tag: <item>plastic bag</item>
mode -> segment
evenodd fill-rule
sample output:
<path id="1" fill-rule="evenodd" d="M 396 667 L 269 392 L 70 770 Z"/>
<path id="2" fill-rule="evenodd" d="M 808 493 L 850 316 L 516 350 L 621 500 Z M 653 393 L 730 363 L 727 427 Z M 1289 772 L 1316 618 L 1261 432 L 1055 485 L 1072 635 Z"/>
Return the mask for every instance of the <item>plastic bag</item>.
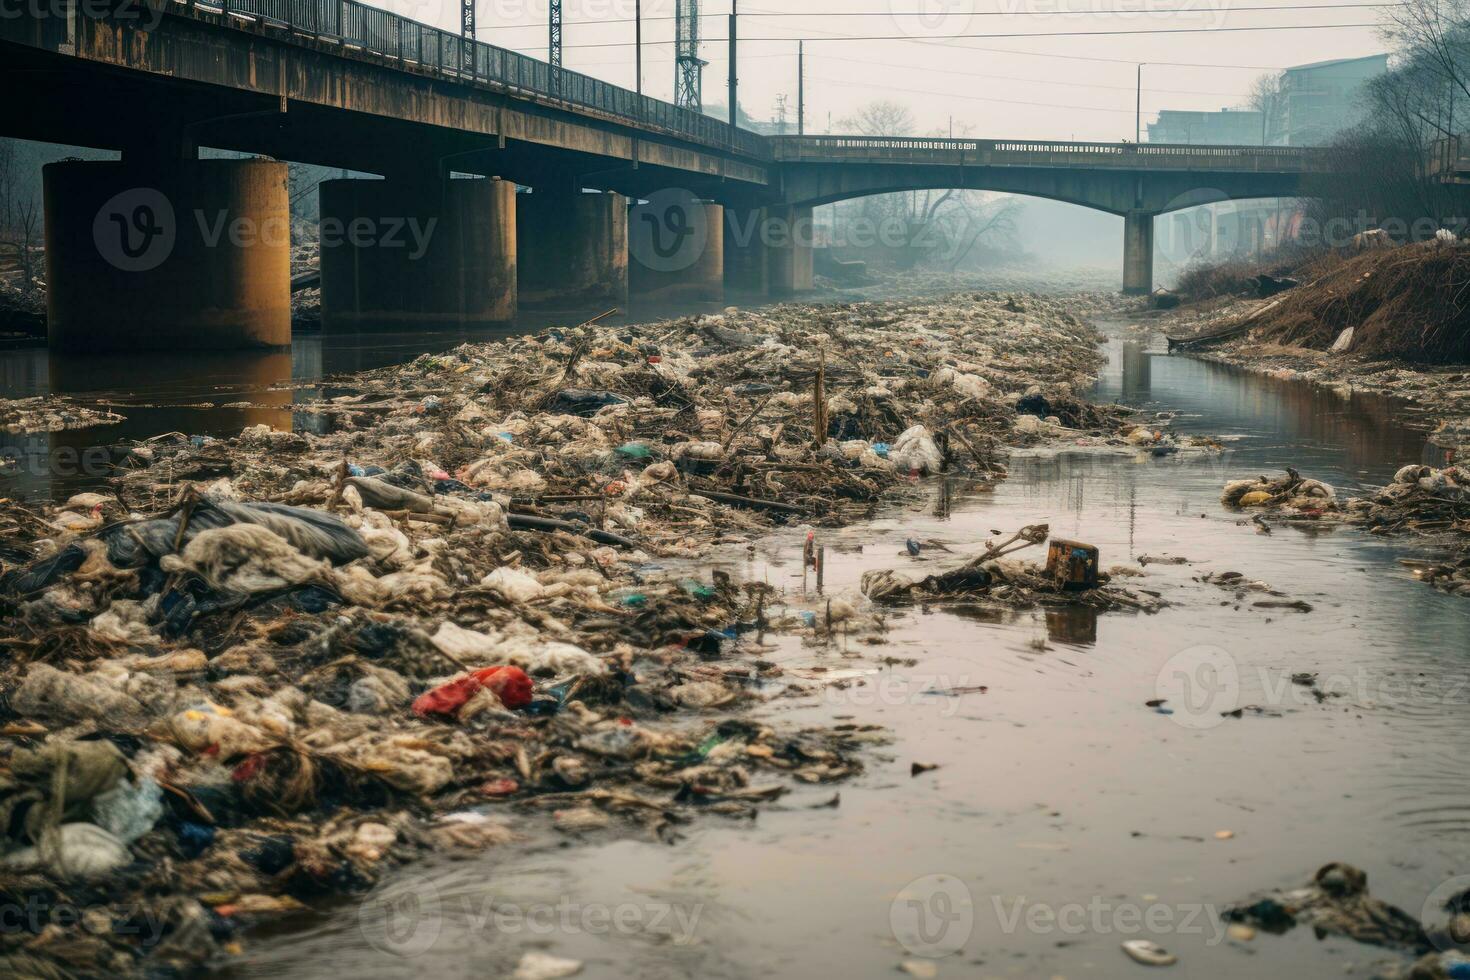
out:
<path id="1" fill-rule="evenodd" d="M 515 666 L 496 666 L 475 671 L 423 694 L 413 701 L 412 709 L 417 716 L 424 718 L 434 715 L 454 717 L 468 701 L 483 689 L 487 689 L 497 695 L 507 709 L 521 708 L 530 703 L 532 696 L 533 682 L 525 672 Z"/>
<path id="2" fill-rule="evenodd" d="M 152 778 L 145 777 L 135 783 L 124 780 L 107 792 L 93 799 L 92 810 L 95 823 L 127 845 L 149 831 L 163 815 L 163 790 Z"/>

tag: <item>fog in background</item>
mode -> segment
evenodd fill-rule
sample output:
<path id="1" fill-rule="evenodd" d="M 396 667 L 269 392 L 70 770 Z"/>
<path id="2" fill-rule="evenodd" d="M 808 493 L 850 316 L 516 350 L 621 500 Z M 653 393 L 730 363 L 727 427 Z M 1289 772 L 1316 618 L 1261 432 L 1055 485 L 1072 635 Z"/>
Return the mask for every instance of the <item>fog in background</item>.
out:
<path id="1" fill-rule="evenodd" d="M 783 11 L 768 3 L 740 5 L 741 119 L 767 124 L 784 117 L 788 133 L 797 128 L 797 38 L 806 38 L 806 132 L 842 132 L 846 121 L 880 99 L 906 108 L 911 133 L 998 138 L 1124 140 L 1135 136 L 1135 81 L 1142 62 L 1142 122 L 1162 108 L 1209 110 L 1246 104 L 1254 78 L 1287 65 L 1380 52 L 1387 46 L 1377 27 L 1382 9 L 1321 2 L 1308 10 L 1289 0 L 1001 0 L 994 6 L 943 0 L 806 0 Z M 1121 268 L 1122 222 L 1119 217 L 1042 199 L 1023 198 L 1013 218 L 1017 258 L 1058 267 Z M 634 0 L 564 0 L 564 66 L 630 88 L 634 87 Z M 478 38 L 540 58 L 547 57 L 546 0 L 479 0 Z M 674 0 L 645 0 L 643 76 L 646 94 L 672 100 L 674 76 Z M 729 1 L 702 4 L 703 98 L 707 112 L 725 114 Z M 18 196 L 40 196 L 41 165 L 70 156 L 106 160 L 116 153 L 2 140 L 14 145 L 12 178 Z M 458 29 L 458 0 L 385 0 L 380 6 L 447 29 Z M 315 215 L 316 193 L 296 194 L 298 180 L 308 184 L 337 172 L 311 168 L 293 176 L 293 212 L 308 222 Z M 939 35 L 1163 31 L 1197 32 L 1165 35 L 1126 33 L 1017 38 L 943 38 Z M 1346 24 L 1371 25 L 1321 30 L 1302 27 Z M 1162 283 L 1173 277 L 1165 262 L 1157 268 Z M 1299 29 L 1242 32 L 1256 26 Z"/>

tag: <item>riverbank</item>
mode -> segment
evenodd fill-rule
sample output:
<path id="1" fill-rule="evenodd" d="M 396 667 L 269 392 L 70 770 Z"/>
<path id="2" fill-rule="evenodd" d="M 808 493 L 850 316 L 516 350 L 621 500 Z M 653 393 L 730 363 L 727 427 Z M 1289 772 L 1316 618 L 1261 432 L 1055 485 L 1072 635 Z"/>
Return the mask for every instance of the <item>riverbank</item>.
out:
<path id="1" fill-rule="evenodd" d="M 1465 347 L 1465 323 L 1452 282 L 1443 280 L 1470 259 L 1461 243 L 1430 242 L 1399 248 L 1379 248 L 1349 256 L 1321 255 L 1297 270 L 1298 278 L 1257 280 L 1257 287 L 1285 290 L 1265 298 L 1224 296 L 1140 316 L 1139 324 L 1168 334 L 1171 346 L 1195 356 L 1284 380 L 1298 380 L 1324 388 L 1345 402 L 1366 393 L 1399 401 L 1427 432 L 1431 453 L 1397 470 L 1389 483 L 1346 501 L 1332 519 L 1346 520 L 1381 534 L 1413 533 L 1443 544 L 1441 556 L 1418 565 L 1418 574 L 1426 581 L 1453 593 L 1470 596 L 1470 470 L 1462 465 L 1470 445 L 1470 365 L 1456 361 Z M 1256 506 L 1274 512 L 1280 505 L 1268 492 Z M 1239 272 L 1232 277 L 1240 284 L 1253 281 Z"/>
<path id="2" fill-rule="evenodd" d="M 7 894 L 49 907 L 89 906 L 94 929 L 50 919 L 44 943 L 30 930 L 3 933 L 9 972 L 122 973 L 230 961 L 245 950 L 247 929 L 297 915 L 325 895 L 363 891 L 391 869 L 438 854 L 626 837 L 677 843 L 704 816 L 749 819 L 794 788 L 848 781 L 887 735 L 873 725 L 762 722 L 751 715 L 776 686 L 787 693 L 826 686 L 825 670 L 789 675 L 765 658 L 767 637 L 787 636 L 816 646 L 880 644 L 884 620 L 855 591 L 820 592 L 827 561 L 821 529 L 852 525 L 939 471 L 965 472 L 976 489 L 1003 480 L 1007 446 L 1109 440 L 1145 457 L 1164 436 L 1137 439 L 1130 411 L 1082 400 L 1100 364 L 1097 333 L 1072 313 L 1077 301 L 979 294 L 922 303 L 780 308 L 608 329 L 592 324 L 421 357 L 405 365 L 329 379 L 325 399 L 295 406 L 319 424 L 298 433 L 254 425 L 232 439 L 164 437 L 106 446 L 112 489 L 44 507 L 5 501 L 6 729 Z M 797 594 L 716 567 L 778 525 L 809 529 L 807 571 L 820 591 Z M 1002 604 L 1073 603 L 1031 563 L 987 569 Z M 1094 590 L 1135 608 L 1157 603 L 1117 583 Z M 152 931 L 94 926 L 119 921 L 153 923 Z"/>
<path id="3" fill-rule="evenodd" d="M 1433 435 L 1436 444 L 1462 452 L 1470 445 L 1470 364 L 1437 365 L 1374 357 L 1350 351 L 1333 351 L 1270 342 L 1247 334 L 1190 349 L 1189 355 L 1284 379 L 1319 385 L 1347 397 L 1356 392 L 1391 397 L 1405 402 Z M 1243 322 L 1270 304 L 1271 300 L 1229 298 L 1167 311 L 1151 311 L 1136 315 L 1138 325 L 1180 338 L 1206 334 Z"/>

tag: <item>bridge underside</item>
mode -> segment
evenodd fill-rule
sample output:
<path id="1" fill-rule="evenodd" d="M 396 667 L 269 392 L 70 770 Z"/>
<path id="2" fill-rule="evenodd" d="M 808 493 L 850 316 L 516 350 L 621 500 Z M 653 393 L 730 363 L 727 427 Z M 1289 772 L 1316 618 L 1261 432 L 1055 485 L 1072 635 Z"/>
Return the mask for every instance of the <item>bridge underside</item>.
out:
<path id="1" fill-rule="evenodd" d="M 1186 170 L 1125 171 L 1006 166 L 940 166 L 848 163 L 839 165 L 787 164 L 782 169 L 782 191 L 788 202 L 812 207 L 875 194 L 935 189 L 967 189 L 1042 197 L 1124 216 L 1139 212 L 1155 215 L 1217 201 L 1296 196 L 1301 188 L 1299 173 Z"/>
<path id="2" fill-rule="evenodd" d="M 169 15 L 153 30 L 107 20 L 0 18 L 0 77 L 10 98 L 0 101 L 0 135 L 122 151 L 149 151 L 184 131 L 193 143 L 317 165 L 386 174 L 437 167 L 506 178 L 531 186 L 586 176 L 586 184 L 634 194 L 676 184 L 712 194 L 723 188 L 759 192 L 767 186 L 767 167 L 729 153 L 630 129 L 618 122 L 403 70 L 400 66 L 343 56 L 342 48 L 296 38 L 290 43 L 197 19 Z"/>

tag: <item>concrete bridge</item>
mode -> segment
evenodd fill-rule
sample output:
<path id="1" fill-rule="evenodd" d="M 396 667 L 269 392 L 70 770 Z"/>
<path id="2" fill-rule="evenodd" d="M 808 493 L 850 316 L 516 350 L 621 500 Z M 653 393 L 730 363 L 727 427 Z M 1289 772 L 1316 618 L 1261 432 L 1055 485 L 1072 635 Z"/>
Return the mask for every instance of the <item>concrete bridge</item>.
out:
<path id="1" fill-rule="evenodd" d="M 266 160 L 199 160 L 199 145 L 381 175 L 385 179 L 331 181 L 321 185 L 323 318 L 326 329 L 462 325 L 508 321 L 520 303 L 553 300 L 622 302 L 630 289 L 718 300 L 726 286 L 747 293 L 796 292 L 812 285 L 811 208 L 838 200 L 896 190 L 959 186 L 1049 197 L 1125 216 L 1125 289 L 1143 293 L 1151 287 L 1152 217 L 1210 200 L 1295 195 L 1303 176 L 1326 167 L 1325 158 L 1301 149 L 828 137 L 762 137 L 685 109 L 350 0 L 61 0 L 26 4 L 20 16 L 0 16 L 0 135 L 119 150 L 118 163 L 68 162 L 47 167 L 45 196 L 51 343 L 65 349 L 289 344 L 289 197 L 285 165 Z"/>
<path id="2" fill-rule="evenodd" d="M 1307 148 L 829 136 L 777 137 L 769 140 L 784 200 L 802 209 L 865 195 L 924 189 L 961 188 L 1029 195 L 1071 203 L 1125 217 L 1124 291 L 1145 294 L 1152 289 L 1153 225 L 1157 215 L 1217 201 L 1298 195 L 1303 175 L 1328 172 L 1331 158 L 1321 151 Z"/>

